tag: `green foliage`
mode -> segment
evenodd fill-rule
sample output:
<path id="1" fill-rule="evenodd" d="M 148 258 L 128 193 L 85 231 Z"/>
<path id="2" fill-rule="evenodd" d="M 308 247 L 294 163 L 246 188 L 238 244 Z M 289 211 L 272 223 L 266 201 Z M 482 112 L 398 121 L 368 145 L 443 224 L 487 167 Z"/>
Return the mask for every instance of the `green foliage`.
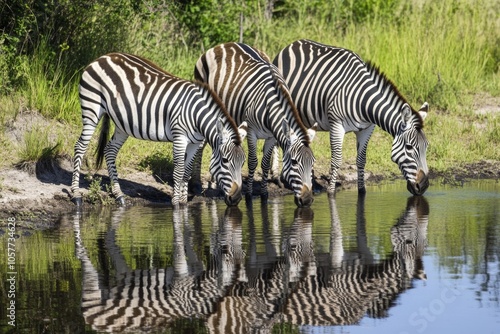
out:
<path id="1" fill-rule="evenodd" d="M 23 74 L 23 94 L 27 100 L 27 107 L 32 110 L 37 110 L 44 116 L 58 120 L 62 120 L 74 123 L 81 118 L 77 88 L 77 77 L 63 64 L 62 60 L 65 50 L 61 49 L 58 53 L 51 51 L 47 40 L 42 40 L 36 49 L 35 55 L 20 57 L 23 59 L 20 63 Z"/>
<path id="2" fill-rule="evenodd" d="M 192 33 L 191 44 L 196 46 L 196 41 L 201 41 L 202 47 L 209 47 L 222 42 L 237 40 L 239 32 L 239 15 L 244 13 L 245 7 L 239 2 L 231 0 L 206 0 L 202 1 L 191 0 L 181 2 L 175 7 L 178 20 Z"/>
<path id="3" fill-rule="evenodd" d="M 113 49 L 119 50 L 126 39 L 127 30 L 117 27 L 126 27 L 129 20 L 138 9 L 138 5 L 135 1 L 125 0 L 109 0 L 97 1 L 91 0 L 73 1 L 65 0 L 61 1 L 51 0 L 46 1 L 36 0 L 28 0 L 23 2 L 14 2 L 9 6 L 4 6 L 5 14 L 0 21 L 0 30 L 4 40 L 3 49 L 7 51 L 8 56 L 14 60 L 16 56 L 29 55 L 34 54 L 40 41 L 46 40 L 49 49 L 55 52 L 61 49 L 68 50 L 68 56 L 64 59 L 72 69 L 78 69 L 87 64 L 98 55 Z"/>
<path id="4" fill-rule="evenodd" d="M 313 25 L 313 21 L 320 25 L 332 25 L 338 28 L 344 28 L 351 24 L 359 24 L 371 20 L 384 20 L 392 17 L 399 6 L 400 0 L 335 0 L 331 1 L 315 0 L 291 0 L 278 3 L 276 10 L 279 17 L 285 16 L 292 17 L 298 21 L 299 25 L 306 22 Z"/>
<path id="5" fill-rule="evenodd" d="M 98 176 L 93 176 L 90 182 L 88 195 L 87 193 L 86 198 L 91 204 L 97 204 L 108 205 L 112 203 L 113 201 L 109 194 L 111 193 L 111 189 L 109 185 L 106 185 L 106 191 L 102 192 L 102 178 Z"/>

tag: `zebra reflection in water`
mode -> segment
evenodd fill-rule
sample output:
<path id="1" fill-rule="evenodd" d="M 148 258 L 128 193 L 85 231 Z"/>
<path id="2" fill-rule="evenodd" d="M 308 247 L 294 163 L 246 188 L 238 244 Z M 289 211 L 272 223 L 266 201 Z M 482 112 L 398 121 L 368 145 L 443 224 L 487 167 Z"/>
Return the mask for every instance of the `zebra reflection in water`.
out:
<path id="1" fill-rule="evenodd" d="M 107 252 L 116 271 L 116 286 L 108 287 L 103 277 L 93 265 L 83 244 L 80 229 L 80 213 L 75 214 L 74 222 L 76 253 L 82 264 L 82 312 L 86 323 L 91 325 L 94 330 L 108 332 L 147 331 L 169 326 L 176 321 L 188 318 L 205 318 L 214 311 L 218 301 L 225 293 L 228 283 L 218 278 L 227 277 L 227 263 L 236 264 L 239 260 L 237 254 L 245 255 L 236 249 L 241 241 L 241 211 L 236 207 L 228 208 L 220 231 L 216 232 L 217 244 L 212 252 L 208 270 L 204 269 L 203 263 L 197 256 L 193 247 L 192 230 L 188 217 L 188 207 L 173 210 L 173 226 L 174 246 L 172 267 L 130 270 L 116 242 L 115 230 L 123 210 L 116 211 L 109 229 L 104 239 L 104 247 L 99 247 L 99 253 Z M 226 249 L 231 249 L 231 256 L 228 260 Z M 103 258 L 106 253 L 98 255 Z M 106 268 L 102 268 L 103 272 L 107 272 Z"/>
<path id="2" fill-rule="evenodd" d="M 74 220 L 76 253 L 82 264 L 82 312 L 86 323 L 96 330 L 105 332 L 148 331 L 171 327 L 186 319 L 185 326 L 205 326 L 204 332 L 217 333 L 270 333 L 276 325 L 286 323 L 301 327 L 306 325 L 323 326 L 356 324 L 366 315 L 378 318 L 387 316 L 387 312 L 399 295 L 411 286 L 414 278 L 425 278 L 422 261 L 425 246 L 429 208 L 424 197 L 413 197 L 408 200 L 407 207 L 390 231 L 393 251 L 385 260 L 375 260 L 368 247 L 364 211 L 364 196 L 359 196 L 357 207 L 357 232 L 356 247 L 345 250 L 341 225 L 334 197 L 329 199 L 331 221 L 330 246 L 327 253 L 316 252 L 312 230 L 314 215 L 312 208 L 296 208 L 293 223 L 282 222 L 277 208 L 261 206 L 264 247 L 258 247 L 254 210 L 248 209 L 248 238 L 243 238 L 242 227 L 243 213 L 236 207 L 228 208 L 223 216 L 218 215 L 216 204 L 209 204 L 213 225 L 207 254 L 200 256 L 193 246 L 199 242 L 193 232 L 192 215 L 188 215 L 189 207 L 173 210 L 173 228 L 174 238 L 173 263 L 171 267 L 130 270 L 116 242 L 115 230 L 123 211 L 117 211 L 104 239 L 104 247 L 99 247 L 100 256 L 108 254 L 116 274 L 115 280 L 103 279 L 104 266 L 99 271 L 90 260 L 80 234 L 80 218 L 77 214 Z"/>
<path id="3" fill-rule="evenodd" d="M 384 261 L 375 261 L 367 245 L 364 211 L 364 195 L 359 195 L 357 207 L 357 251 L 344 252 L 340 221 L 334 197 L 330 197 L 330 211 L 332 219 L 329 254 L 315 254 L 318 269 L 315 275 L 308 275 L 301 279 L 288 299 L 283 314 L 282 321 L 298 325 L 313 325 L 320 326 L 356 324 L 366 315 L 377 318 L 386 317 L 388 309 L 392 306 L 398 295 L 411 287 L 413 278 L 426 279 L 423 269 L 422 258 L 427 240 L 426 238 L 429 208 L 424 197 L 409 197 L 406 209 L 391 230 L 392 254 Z"/>

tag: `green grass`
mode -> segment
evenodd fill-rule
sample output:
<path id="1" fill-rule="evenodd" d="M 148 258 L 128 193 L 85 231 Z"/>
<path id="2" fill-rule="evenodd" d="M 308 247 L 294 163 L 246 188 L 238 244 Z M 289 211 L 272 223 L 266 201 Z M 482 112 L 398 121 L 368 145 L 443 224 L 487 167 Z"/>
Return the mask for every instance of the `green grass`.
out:
<path id="1" fill-rule="evenodd" d="M 423 1 L 401 0 L 392 19 L 376 14 L 357 21 L 346 18 L 339 13 L 323 15 L 325 11 L 317 10 L 315 16 L 308 16 L 308 2 L 297 0 L 297 8 L 293 16 L 278 16 L 268 23 L 257 16 L 247 19 L 247 24 L 258 25 L 255 35 L 244 41 L 265 51 L 271 58 L 288 43 L 300 38 L 307 38 L 353 50 L 366 60 L 372 60 L 388 76 L 416 109 L 425 101 L 429 102 L 430 112 L 426 120 L 425 131 L 430 143 L 427 159 L 430 169 L 440 172 L 452 167 L 484 159 L 500 160 L 500 114 L 475 115 L 473 106 L 478 97 L 500 96 L 500 23 L 496 15 L 500 9 L 500 1 L 473 0 L 441 1 Z M 22 85 L 4 91 L 10 92 L 0 96 L 0 144 L 5 148 L 0 154 L 1 166 L 13 165 L 21 160 L 30 161 L 57 154 L 72 156 L 74 144 L 81 130 L 80 112 L 77 88 L 80 73 L 71 73 L 64 64 L 65 50 L 50 51 L 42 40 L 33 56 L 22 56 L 19 60 Z M 166 37 L 173 31 L 161 21 L 151 22 L 144 28 L 138 16 L 129 26 L 129 40 L 124 42 L 126 52 L 135 53 L 150 59 L 172 74 L 188 79 L 192 79 L 194 65 L 202 50 L 197 48 L 179 47 Z M 129 139 L 118 156 L 118 167 L 121 174 L 129 170 L 141 170 L 160 175 L 172 169 L 172 144 L 154 143 Z M 47 134 L 39 129 L 27 132 L 25 145 L 15 146 L 7 135 L 10 125 L 21 110 L 34 110 L 44 116 L 50 124 L 63 126 L 66 130 L 53 141 L 47 140 Z M 399 175 L 398 167 L 390 160 L 391 137 L 377 129 L 369 143 L 367 171 L 385 175 Z M 312 146 L 317 160 L 315 170 L 328 175 L 330 152 L 327 133 L 319 133 Z M 344 144 L 344 162 L 355 164 L 355 136 L 347 135 Z M 203 172 L 208 173 L 209 149 L 204 153 Z M 317 6 L 334 6 L 333 2 Z M 373 13 L 383 13 L 380 8 Z M 89 152 L 88 159 L 93 159 Z"/>
<path id="2" fill-rule="evenodd" d="M 24 75 L 24 85 L 22 91 L 23 96 L 27 99 L 27 108 L 30 110 L 38 110 L 43 116 L 60 121 L 74 123 L 80 120 L 78 90 L 77 90 L 80 73 L 69 73 L 64 65 L 61 61 L 62 54 L 56 55 L 48 50 L 47 43 L 42 40 L 33 56 L 27 58 L 21 63 Z"/>
<path id="3" fill-rule="evenodd" d="M 61 142 L 57 142 L 54 144 L 49 137 L 49 130 L 36 127 L 25 133 L 24 141 L 19 150 L 19 164 L 30 163 L 35 163 L 41 161 L 47 161 L 57 157 L 60 153 Z"/>

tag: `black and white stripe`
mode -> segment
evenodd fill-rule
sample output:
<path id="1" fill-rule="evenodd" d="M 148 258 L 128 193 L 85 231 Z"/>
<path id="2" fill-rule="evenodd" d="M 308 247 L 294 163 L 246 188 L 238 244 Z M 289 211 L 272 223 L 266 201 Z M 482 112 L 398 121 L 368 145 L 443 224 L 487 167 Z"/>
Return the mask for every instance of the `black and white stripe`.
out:
<path id="1" fill-rule="evenodd" d="M 256 150 L 257 139 L 265 139 L 262 162 L 262 182 L 261 195 L 267 196 L 267 181 L 273 148 L 277 143 L 283 151 L 283 169 L 282 176 L 287 185 L 294 191 L 296 204 L 300 206 L 309 206 L 313 201 L 311 178 L 313 165 L 315 160 L 309 144 L 315 133 L 315 126 L 307 130 L 301 121 L 283 78 L 277 69 L 263 52 L 241 43 L 226 43 L 210 49 L 197 60 L 195 71 L 195 78 L 208 84 L 221 98 L 236 123 L 240 124 L 245 121 L 248 123 L 248 162 L 249 172 L 247 186 L 247 195 L 252 195 L 254 174 L 258 164 Z"/>
<path id="2" fill-rule="evenodd" d="M 386 78 L 373 64 L 365 63 L 358 55 L 347 49 L 325 45 L 307 40 L 299 40 L 284 48 L 274 59 L 274 64 L 281 70 L 305 126 L 318 122 L 318 130 L 330 132 L 331 160 L 330 182 L 328 188 L 328 193 L 333 193 L 342 157 L 342 144 L 345 133 L 353 131 L 357 138 L 357 148 L 358 188 L 360 192 L 365 192 L 364 174 L 367 145 L 376 124 L 394 137 L 391 158 L 399 167 L 407 181 L 408 190 L 415 195 L 422 195 L 428 187 L 428 169 L 426 161 L 426 151 L 428 144 L 423 131 L 423 121 L 427 114 L 428 104 L 424 104 L 418 112 L 412 109 L 391 81 Z"/>
<path id="3" fill-rule="evenodd" d="M 115 162 L 118 152 L 129 136 L 141 139 L 154 141 L 173 142 L 174 178 L 174 192 L 172 200 L 173 205 L 187 202 L 187 182 L 191 174 L 193 157 L 205 139 L 213 149 L 210 171 L 223 191 L 227 205 L 236 205 L 241 198 L 241 170 L 245 157 L 241 144 L 242 137 L 246 136 L 245 123 L 238 129 L 227 113 L 220 99 L 205 85 L 184 80 L 169 74 L 147 60 L 133 55 L 118 53 L 113 53 L 101 57 L 93 62 L 84 70 L 79 87 L 79 92 L 82 111 L 83 130 L 75 146 L 73 179 L 71 189 L 75 203 L 81 203 L 81 195 L 79 191 L 80 170 L 84 154 L 100 119 L 104 119 L 98 150 L 98 164 L 105 156 L 114 196 L 118 201 L 123 202 L 123 194 L 119 186 Z M 109 143 L 107 138 L 111 120 L 115 125 L 115 131 Z"/>

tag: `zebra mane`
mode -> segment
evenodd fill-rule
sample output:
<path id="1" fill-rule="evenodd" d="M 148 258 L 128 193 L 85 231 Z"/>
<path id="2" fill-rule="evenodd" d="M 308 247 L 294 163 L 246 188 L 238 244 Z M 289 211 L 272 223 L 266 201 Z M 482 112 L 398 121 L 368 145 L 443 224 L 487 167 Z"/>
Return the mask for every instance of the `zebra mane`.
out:
<path id="1" fill-rule="evenodd" d="M 174 78 L 183 79 L 165 70 L 150 60 L 134 54 L 116 53 L 112 53 L 107 55 L 112 56 L 118 54 L 118 55 L 125 56 L 128 58 L 134 58 L 138 59 L 149 66 L 153 69 L 159 72 Z"/>
<path id="2" fill-rule="evenodd" d="M 222 112 L 230 126 L 233 131 L 236 138 L 236 144 L 241 145 L 241 139 L 239 134 L 238 127 L 233 119 L 228 112 L 224 104 L 218 95 L 210 88 L 208 84 L 205 83 L 198 80 L 194 80 L 193 83 L 203 89 L 207 90 L 210 94 L 215 103 L 216 103 Z"/>
<path id="3" fill-rule="evenodd" d="M 415 127 L 419 130 L 424 127 L 424 122 L 420 114 L 410 105 L 406 99 L 400 92 L 394 83 L 381 71 L 377 65 L 370 61 L 367 61 L 366 64 L 367 69 L 371 75 L 372 78 L 378 78 L 377 82 L 379 87 L 385 92 L 385 91 L 389 90 L 400 99 L 409 106 L 411 110 L 417 121 Z"/>
<path id="4" fill-rule="evenodd" d="M 271 72 L 276 82 L 277 82 L 278 88 L 280 90 L 287 100 L 288 104 L 290 105 L 292 110 L 292 114 L 298 125 L 302 133 L 305 134 L 305 139 L 304 144 L 308 145 L 310 144 L 310 140 L 308 135 L 307 134 L 307 129 L 303 122 L 302 121 L 296 106 L 292 99 L 288 89 L 283 82 L 276 74 L 274 70 L 277 70 L 272 68 L 271 67 Z M 271 66 L 275 66 L 273 65 L 271 64 Z"/>

